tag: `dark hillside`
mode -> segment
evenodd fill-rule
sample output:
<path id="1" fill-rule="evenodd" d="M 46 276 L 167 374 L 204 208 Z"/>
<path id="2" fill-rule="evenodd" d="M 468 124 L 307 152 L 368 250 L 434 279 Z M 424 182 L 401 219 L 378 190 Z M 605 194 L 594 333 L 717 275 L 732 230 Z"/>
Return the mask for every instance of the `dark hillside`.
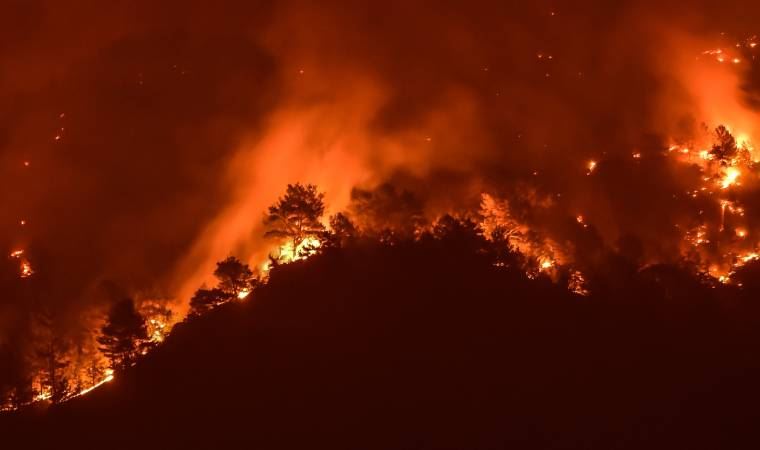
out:
<path id="1" fill-rule="evenodd" d="M 710 289 L 695 291 L 691 298 L 670 298 L 644 273 L 624 289 L 586 298 L 575 296 L 547 281 L 526 279 L 521 272 L 493 267 L 486 258 L 451 243 L 425 242 L 392 247 L 372 246 L 333 251 L 273 270 L 271 279 L 249 302 L 228 304 L 176 327 L 167 342 L 115 381 L 82 398 L 42 411 L 26 411 L 0 419 L 4 431 L 35 448 L 109 448 L 113 447 L 154 448 L 475 448 L 566 449 L 741 448 L 754 433 L 758 412 L 759 346 L 756 314 L 739 300 L 719 304 Z M 652 293 L 642 300 L 637 291 L 646 288 Z"/>

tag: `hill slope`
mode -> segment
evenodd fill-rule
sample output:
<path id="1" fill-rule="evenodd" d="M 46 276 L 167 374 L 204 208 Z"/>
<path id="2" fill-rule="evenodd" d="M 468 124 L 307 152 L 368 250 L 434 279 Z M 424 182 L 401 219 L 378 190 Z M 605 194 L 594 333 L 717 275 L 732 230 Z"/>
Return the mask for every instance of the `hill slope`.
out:
<path id="1" fill-rule="evenodd" d="M 249 445 L 261 448 L 638 448 L 740 448 L 751 435 L 757 418 L 759 354 L 754 308 L 741 305 L 719 306 L 710 299 L 664 300 L 654 293 L 643 298 L 634 290 L 615 296 L 579 298 L 545 281 L 528 280 L 520 272 L 494 268 L 485 258 L 449 245 L 400 245 L 335 251 L 273 270 L 270 282 L 245 303 L 228 304 L 207 315 L 178 325 L 168 341 L 127 373 L 89 395 L 44 411 L 30 411 L 0 418 L 3 433 L 32 447 L 56 447 L 227 448 Z"/>

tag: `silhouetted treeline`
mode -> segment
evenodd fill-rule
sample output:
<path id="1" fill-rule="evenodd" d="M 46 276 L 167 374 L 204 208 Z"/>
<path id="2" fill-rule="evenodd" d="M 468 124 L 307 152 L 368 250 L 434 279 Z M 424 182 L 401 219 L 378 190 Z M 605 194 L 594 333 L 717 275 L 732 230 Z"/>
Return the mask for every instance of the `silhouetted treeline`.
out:
<path id="1" fill-rule="evenodd" d="M 588 280 L 595 287 L 587 297 L 576 295 L 546 277 L 528 278 L 517 255 L 482 238 L 473 222 L 446 217 L 417 239 L 399 239 L 386 243 L 358 238 L 325 248 L 309 259 L 272 267 L 268 282 L 257 287 L 247 302 L 228 302 L 176 327 L 165 343 L 107 385 L 83 397 L 42 412 L 28 410 L 0 417 L 3 436 L 22 436 L 31 446 L 100 445 L 119 436 L 119 445 L 146 448 L 184 447 L 351 448 L 693 449 L 746 448 L 755 440 L 760 370 L 760 323 L 756 263 L 749 263 L 736 275 L 745 285 L 741 288 L 708 285 L 695 278 L 688 269 L 661 265 L 639 271 L 628 255 L 612 252 L 604 256 L 606 269 Z"/>

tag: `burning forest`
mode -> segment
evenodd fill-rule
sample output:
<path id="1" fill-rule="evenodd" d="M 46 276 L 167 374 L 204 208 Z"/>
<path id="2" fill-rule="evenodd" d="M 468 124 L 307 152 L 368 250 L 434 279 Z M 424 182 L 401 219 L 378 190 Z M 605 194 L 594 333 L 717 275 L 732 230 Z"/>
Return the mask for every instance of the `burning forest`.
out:
<path id="1" fill-rule="evenodd" d="M 311 279 L 299 271 L 330 274 L 331 263 L 352 272 L 366 266 L 415 286 L 423 277 L 405 279 L 377 261 L 414 270 L 411 260 L 451 266 L 452 286 L 479 279 L 494 292 L 514 286 L 528 297 L 560 299 L 559 308 L 585 308 L 616 317 L 629 303 L 686 302 L 685 311 L 700 307 L 736 316 L 737 334 L 753 328 L 760 259 L 760 8 L 744 3 L 718 5 L 699 1 L 687 10 L 678 2 L 534 2 L 526 4 L 444 2 L 434 7 L 397 1 L 370 4 L 234 1 L 212 11 L 202 2 L 101 6 L 40 1 L 12 2 L 0 25 L 5 35 L 0 55 L 0 247 L 0 417 L 22 417 L 27 411 L 68 411 L 164 362 L 191 335 L 233 311 L 253 311 L 288 289 L 285 279 Z M 569 314 L 581 323 L 589 318 L 573 309 Z M 552 334 L 574 323 L 553 323 Z M 473 295 L 489 296 L 473 282 Z M 758 337 L 747 331 L 748 346 Z"/>

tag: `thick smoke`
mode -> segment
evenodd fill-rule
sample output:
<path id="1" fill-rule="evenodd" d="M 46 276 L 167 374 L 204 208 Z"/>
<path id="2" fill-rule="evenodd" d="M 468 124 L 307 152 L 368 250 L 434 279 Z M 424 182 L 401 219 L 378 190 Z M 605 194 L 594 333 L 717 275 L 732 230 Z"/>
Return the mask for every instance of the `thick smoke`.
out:
<path id="1" fill-rule="evenodd" d="M 672 225 L 690 212 L 676 199 L 699 175 L 660 156 L 670 139 L 691 137 L 704 121 L 712 126 L 725 119 L 753 134 L 756 67 L 751 59 L 740 69 L 707 66 L 696 60 L 703 50 L 751 35 L 757 11 L 693 6 L 687 12 L 674 2 L 439 2 L 428 4 L 397 1 L 362 4 L 347 2 L 229 2 L 211 7 L 205 1 L 99 3 L 19 2 L 7 6 L 0 31 L 0 231 L 4 250 L 25 249 L 37 272 L 21 286 L 14 276 L 5 277 L 0 311 L 0 336 L 8 335 L 37 304 L 49 305 L 74 322 L 85 312 L 123 295 L 172 300 L 180 306 L 209 275 L 215 261 L 234 253 L 258 265 L 273 245 L 262 238 L 261 215 L 290 182 L 316 182 L 324 192 L 331 212 L 356 209 L 356 188 L 370 192 L 383 185 L 412 193 L 426 215 L 477 209 L 482 191 L 524 201 L 525 221 L 564 242 L 576 239 L 571 220 L 581 213 L 596 231 L 601 246 L 631 235 L 642 241 L 650 258 L 674 259 L 679 232 Z M 593 177 L 586 175 L 588 160 L 600 161 Z M 530 198 L 552 207 L 530 208 Z"/>

